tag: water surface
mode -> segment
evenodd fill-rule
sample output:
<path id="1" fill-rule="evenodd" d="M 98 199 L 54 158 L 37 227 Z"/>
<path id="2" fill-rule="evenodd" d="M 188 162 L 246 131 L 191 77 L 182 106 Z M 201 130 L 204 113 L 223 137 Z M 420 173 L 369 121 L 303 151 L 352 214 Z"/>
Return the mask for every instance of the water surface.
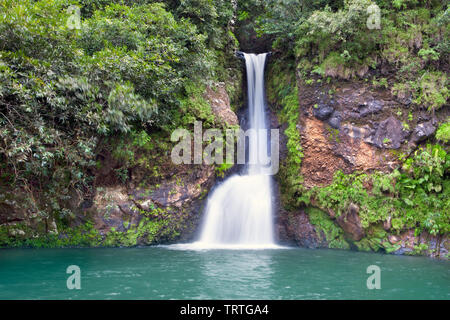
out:
<path id="1" fill-rule="evenodd" d="M 179 250 L 174 247 L 147 247 L 143 248 L 51 249 L 0 249 L 0 299 L 450 299 L 450 265 L 448 261 L 438 261 L 423 257 L 398 256 L 335 250 L 285 249 L 259 250 Z M 66 284 L 67 278 L 66 269 L 69 265 L 78 265 L 81 270 L 81 290 L 68 290 Z M 366 284 L 369 275 L 365 271 L 370 264 L 381 267 L 381 290 L 368 290 Z"/>

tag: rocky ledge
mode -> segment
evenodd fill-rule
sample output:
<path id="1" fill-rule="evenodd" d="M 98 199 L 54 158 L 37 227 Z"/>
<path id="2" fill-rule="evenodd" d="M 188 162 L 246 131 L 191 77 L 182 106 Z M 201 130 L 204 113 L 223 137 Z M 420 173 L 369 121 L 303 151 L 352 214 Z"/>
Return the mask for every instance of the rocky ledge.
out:
<path id="1" fill-rule="evenodd" d="M 426 140 L 433 136 L 439 121 L 448 117 L 448 112 L 440 111 L 433 115 L 426 110 L 410 107 L 411 100 L 394 97 L 388 89 L 375 88 L 364 81 L 336 81 L 329 83 L 315 79 L 307 84 L 301 79 L 297 79 L 298 88 L 299 116 L 296 130 L 300 133 L 303 156 L 299 174 L 302 178 L 304 190 L 326 187 L 332 183 L 335 173 L 340 170 L 345 174 L 383 172 L 387 174 L 400 167 L 399 155 L 408 156 Z M 448 258 L 450 247 L 447 235 L 432 235 L 424 231 L 418 235 L 412 230 L 397 231 L 393 229 L 390 218 L 380 224 L 364 228 L 360 220 L 359 209 L 356 204 L 350 203 L 345 211 L 338 215 L 332 210 L 311 199 L 309 206 L 285 209 L 281 205 L 277 218 L 276 228 L 279 241 L 310 248 L 332 248 L 380 251 L 397 254 L 421 254 L 439 258 Z M 280 146 L 282 158 L 286 156 L 286 146 Z"/>

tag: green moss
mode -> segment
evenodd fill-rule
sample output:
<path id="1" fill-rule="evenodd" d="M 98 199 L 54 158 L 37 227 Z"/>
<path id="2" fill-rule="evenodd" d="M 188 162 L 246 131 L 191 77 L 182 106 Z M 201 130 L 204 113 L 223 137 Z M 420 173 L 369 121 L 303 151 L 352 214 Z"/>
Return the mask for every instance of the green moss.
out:
<path id="1" fill-rule="evenodd" d="M 414 245 L 413 250 L 408 252 L 405 252 L 406 255 L 412 255 L 416 256 L 421 255 L 426 255 L 429 250 L 429 246 L 428 245 L 424 243 L 420 243 L 419 245 Z"/>
<path id="2" fill-rule="evenodd" d="M 391 253 L 395 252 L 401 248 L 401 245 L 397 244 L 390 244 L 390 242 L 388 241 L 384 241 L 383 244 L 384 248 L 386 253 Z"/>
<path id="3" fill-rule="evenodd" d="M 339 133 L 340 133 L 338 129 L 335 129 L 331 127 L 327 127 L 327 128 L 329 135 L 329 139 L 331 142 L 340 143 Z"/>
<path id="4" fill-rule="evenodd" d="M 181 104 L 180 112 L 181 118 L 178 122 L 185 127 L 189 125 L 193 125 L 196 120 L 201 120 L 204 128 L 213 127 L 215 121 L 215 117 L 213 113 L 210 105 L 207 100 L 203 96 L 205 89 L 204 85 L 199 86 L 197 83 L 189 82 L 187 83 L 186 88 L 187 95 L 185 97 L 184 95 L 179 97 Z"/>
<path id="5" fill-rule="evenodd" d="M 45 248 L 68 247 L 93 247 L 101 245 L 101 236 L 98 231 L 93 226 L 92 222 L 86 222 L 85 224 L 70 228 L 66 226 L 58 225 L 59 234 L 53 233 L 38 232 L 23 224 L 18 224 L 11 226 L 0 226 L 0 247 L 22 247 Z M 14 236 L 10 236 L 12 230 L 20 230 L 24 232 L 24 235 Z"/>
<path id="6" fill-rule="evenodd" d="M 62 224 L 58 224 L 58 233 L 46 233 L 45 229 L 39 231 L 35 228 L 33 229 L 22 223 L 9 226 L 0 226 L 0 248 L 7 247 L 22 247 L 45 248 L 70 247 L 125 246 L 136 246 L 140 242 L 147 244 L 151 244 L 158 243 L 162 238 L 166 241 L 170 241 L 176 238 L 184 227 L 184 215 L 179 216 L 171 214 L 168 210 L 160 208 L 154 208 L 154 210 L 147 211 L 139 210 L 142 217 L 138 225 L 132 224 L 128 221 L 124 221 L 123 224 L 125 231 L 117 231 L 114 227 L 103 237 L 90 221 L 78 226 L 72 227 L 66 226 Z"/>
<path id="7" fill-rule="evenodd" d="M 424 105 L 430 110 L 435 110 L 441 108 L 446 102 L 450 96 L 450 92 L 448 88 L 448 82 L 447 75 L 442 72 L 427 72 L 419 79 L 418 84 L 419 91 L 415 100 L 415 103 Z"/>
<path id="8" fill-rule="evenodd" d="M 360 252 L 361 251 L 367 251 L 365 252 L 372 251 L 377 251 L 382 247 L 377 239 L 369 238 L 364 238 L 359 241 L 355 241 L 354 244 Z"/>
<path id="9" fill-rule="evenodd" d="M 446 123 L 441 124 L 437 130 L 436 135 L 436 137 L 437 139 L 446 143 L 449 143 L 450 139 L 450 119 L 448 119 Z"/>
<path id="10" fill-rule="evenodd" d="M 224 163 L 215 166 L 215 171 L 217 176 L 223 178 L 225 174 L 229 169 L 233 167 L 234 164 L 232 163 L 228 163 L 224 162 Z"/>
<path id="11" fill-rule="evenodd" d="M 239 42 L 235 35 L 234 34 L 231 30 L 228 30 L 228 35 L 232 41 L 235 48 L 239 48 L 240 46 L 239 47 Z"/>
<path id="12" fill-rule="evenodd" d="M 152 210 L 148 211 L 137 209 L 142 216 L 142 217 L 138 224 L 127 224 L 125 231 L 117 231 L 114 227 L 107 233 L 102 242 L 102 245 L 111 247 L 122 246 L 126 247 L 135 246 L 141 243 L 148 245 L 158 243 L 162 239 L 169 241 L 173 240 L 180 234 L 180 230 L 183 228 L 184 216 L 179 217 L 171 214 L 168 209 L 158 208 L 153 208 Z"/>
<path id="13" fill-rule="evenodd" d="M 303 151 L 301 144 L 301 137 L 297 126 L 299 119 L 299 110 L 298 91 L 293 62 L 285 65 L 285 61 L 276 62 L 271 66 L 269 71 L 268 94 L 269 101 L 278 108 L 279 121 L 287 123 L 287 127 L 284 133 L 287 138 L 287 158 L 280 166 L 280 171 L 278 176 L 282 192 L 282 203 L 287 208 L 291 208 L 301 203 L 298 197 L 304 191 L 303 184 L 303 179 L 300 173 Z"/>
<path id="14" fill-rule="evenodd" d="M 316 230 L 317 236 L 322 240 L 326 240 L 328 244 L 329 248 L 349 249 L 350 247 L 349 243 L 344 239 L 344 234 L 343 230 L 332 221 L 330 217 L 326 213 L 319 209 L 311 207 L 307 207 L 306 211 L 308 215 L 310 223 L 314 225 Z M 325 235 L 325 239 L 323 239 L 323 235 Z"/>
<path id="15" fill-rule="evenodd" d="M 391 253 L 396 251 L 402 246 L 398 245 L 393 245 L 389 242 L 387 238 L 388 234 L 380 225 L 371 225 L 366 232 L 366 236 L 359 241 L 353 241 L 353 244 L 357 247 L 359 251 L 373 251 L 377 252 L 379 251 L 383 251 L 387 253 Z"/>

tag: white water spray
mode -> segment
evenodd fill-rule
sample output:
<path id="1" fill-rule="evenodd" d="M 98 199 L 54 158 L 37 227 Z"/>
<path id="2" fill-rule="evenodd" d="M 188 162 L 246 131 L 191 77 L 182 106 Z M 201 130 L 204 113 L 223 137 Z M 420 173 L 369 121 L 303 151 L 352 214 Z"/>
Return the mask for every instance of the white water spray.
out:
<path id="1" fill-rule="evenodd" d="M 264 163 L 268 156 L 268 139 L 266 134 L 257 134 L 255 140 L 249 142 L 249 162 L 246 167 L 246 175 L 233 175 L 227 179 L 209 196 L 206 209 L 206 219 L 201 234 L 200 240 L 190 245 L 191 248 L 249 248 L 253 249 L 278 247 L 274 244 L 272 216 L 272 193 L 271 178 Z M 267 129 L 265 113 L 264 94 L 264 70 L 266 53 L 257 55 L 253 54 L 244 54 L 246 64 L 248 88 L 248 101 L 250 128 L 257 132 Z"/>

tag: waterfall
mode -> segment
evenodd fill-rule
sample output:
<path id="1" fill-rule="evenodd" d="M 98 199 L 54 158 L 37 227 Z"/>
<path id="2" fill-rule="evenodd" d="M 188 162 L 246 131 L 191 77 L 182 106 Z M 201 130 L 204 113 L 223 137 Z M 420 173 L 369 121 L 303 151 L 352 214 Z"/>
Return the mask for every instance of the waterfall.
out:
<path id="1" fill-rule="evenodd" d="M 250 129 L 255 130 L 256 134 L 254 140 L 250 139 L 249 144 L 249 156 L 245 168 L 244 174 L 240 175 L 236 174 L 225 180 L 221 185 L 217 186 L 207 200 L 204 223 L 199 241 L 195 243 L 198 247 L 207 248 L 266 248 L 275 247 L 273 233 L 272 210 L 272 195 L 271 176 L 267 174 L 266 167 L 261 159 L 268 159 L 268 140 L 266 132 L 267 128 L 265 110 L 264 87 L 264 70 L 266 53 L 257 55 L 253 54 L 244 54 L 246 66 L 248 87 L 248 108 Z"/>

